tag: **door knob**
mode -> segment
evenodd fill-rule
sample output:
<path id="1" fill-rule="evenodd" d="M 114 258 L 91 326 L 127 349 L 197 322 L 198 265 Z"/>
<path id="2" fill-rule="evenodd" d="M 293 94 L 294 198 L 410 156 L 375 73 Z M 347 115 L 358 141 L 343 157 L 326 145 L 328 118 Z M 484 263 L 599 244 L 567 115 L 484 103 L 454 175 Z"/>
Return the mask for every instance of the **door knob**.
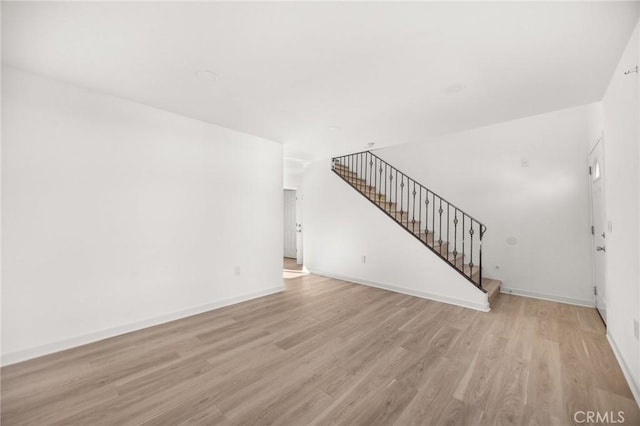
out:
<path id="1" fill-rule="evenodd" d="M 605 246 L 597 246 L 596 249 L 596 251 L 601 251 L 605 252 L 606 251 Z"/>

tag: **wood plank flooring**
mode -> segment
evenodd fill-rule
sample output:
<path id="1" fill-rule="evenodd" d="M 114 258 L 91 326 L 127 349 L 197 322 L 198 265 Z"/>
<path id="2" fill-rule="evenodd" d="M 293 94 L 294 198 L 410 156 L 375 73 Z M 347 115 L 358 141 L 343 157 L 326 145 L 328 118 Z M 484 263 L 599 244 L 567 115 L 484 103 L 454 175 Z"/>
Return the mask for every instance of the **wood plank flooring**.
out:
<path id="1" fill-rule="evenodd" d="M 286 270 L 294 271 L 298 271 L 302 270 L 302 265 L 297 264 L 297 263 L 296 259 L 290 258 L 283 258 L 283 268 Z"/>
<path id="2" fill-rule="evenodd" d="M 178 424 L 227 425 L 393 425 L 571 425 L 575 410 L 625 411 L 626 424 L 640 425 L 640 413 L 604 335 L 596 310 L 501 294 L 490 313 L 482 313 L 418 298 L 307 274 L 286 280 L 284 292 L 2 368 L 2 425 L 174 425 Z"/>

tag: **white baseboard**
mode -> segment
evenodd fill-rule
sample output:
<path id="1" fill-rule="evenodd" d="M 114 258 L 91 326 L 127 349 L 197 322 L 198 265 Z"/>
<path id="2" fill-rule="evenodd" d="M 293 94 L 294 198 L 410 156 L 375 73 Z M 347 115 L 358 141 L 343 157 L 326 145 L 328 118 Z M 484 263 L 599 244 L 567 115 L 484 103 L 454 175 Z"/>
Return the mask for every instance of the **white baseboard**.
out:
<path id="1" fill-rule="evenodd" d="M 624 376 L 627 381 L 636 402 L 640 406 L 640 387 L 636 383 L 619 351 L 617 345 L 611 336 L 607 332 L 606 336 L 617 360 L 622 370 Z"/>
<path id="2" fill-rule="evenodd" d="M 443 295 L 395 286 L 390 284 L 361 279 L 323 271 L 315 269 L 309 269 L 310 272 L 314 274 L 368 286 L 427 299 L 459 306 L 484 312 L 490 312 L 488 299 L 484 304 L 466 300 Z"/>
<path id="3" fill-rule="evenodd" d="M 31 348 L 2 355 L 1 365 L 5 366 L 56 352 L 91 343 L 123 334 L 198 314 L 242 302 L 280 292 L 284 290 L 284 286 L 278 286 L 255 292 L 249 293 L 226 299 L 212 302 L 202 305 L 140 321 L 120 326 L 94 332 Z"/>
<path id="4" fill-rule="evenodd" d="M 594 300 L 581 299 L 551 294 L 537 292 L 521 289 L 506 287 L 503 285 L 501 288 L 501 293 L 527 297 L 551 301 L 574 305 L 588 307 L 594 307 Z"/>

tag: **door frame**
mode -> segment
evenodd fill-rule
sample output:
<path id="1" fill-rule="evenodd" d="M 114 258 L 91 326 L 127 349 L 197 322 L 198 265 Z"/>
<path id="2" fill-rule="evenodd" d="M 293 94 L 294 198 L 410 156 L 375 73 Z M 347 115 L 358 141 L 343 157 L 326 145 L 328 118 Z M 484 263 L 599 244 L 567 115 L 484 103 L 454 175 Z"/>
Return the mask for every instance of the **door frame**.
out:
<path id="1" fill-rule="evenodd" d="M 601 209 L 603 217 L 603 228 L 606 228 L 607 221 L 606 206 L 606 188 L 605 184 L 606 178 L 605 162 L 604 137 L 604 132 L 600 136 L 597 140 L 590 148 L 588 154 L 588 165 L 590 172 L 588 175 L 589 183 L 589 203 L 590 223 L 592 227 L 595 226 L 594 204 L 593 193 L 593 180 L 591 167 L 592 167 L 591 157 L 593 153 L 597 148 L 601 148 L 601 162 L 600 166 L 602 173 L 600 178 L 602 189 L 602 204 Z M 594 249 L 595 245 L 595 233 L 590 231 L 591 239 L 591 245 L 590 249 L 591 261 L 592 286 L 594 290 L 594 305 L 606 328 L 606 321 L 599 309 L 597 304 L 598 296 L 595 292 L 597 288 L 596 253 Z M 607 312 L 608 289 L 606 277 L 606 252 L 603 252 L 605 258 L 603 262 L 603 281 L 602 286 L 604 289 L 604 293 L 607 298 L 604 301 L 604 311 Z"/>

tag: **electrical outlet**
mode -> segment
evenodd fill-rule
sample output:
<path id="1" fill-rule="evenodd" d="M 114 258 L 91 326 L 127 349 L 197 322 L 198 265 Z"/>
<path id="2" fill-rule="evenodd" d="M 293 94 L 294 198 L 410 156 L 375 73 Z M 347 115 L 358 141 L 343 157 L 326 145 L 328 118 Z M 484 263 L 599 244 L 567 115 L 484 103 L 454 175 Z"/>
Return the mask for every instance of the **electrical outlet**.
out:
<path id="1" fill-rule="evenodd" d="M 366 264 L 366 255 L 363 255 L 361 259 L 362 263 L 365 264 Z"/>
<path id="2" fill-rule="evenodd" d="M 241 267 L 239 266 L 235 266 L 234 271 L 234 275 L 236 276 L 240 276 L 241 272 Z"/>
<path id="3" fill-rule="evenodd" d="M 638 339 L 639 341 L 639 324 L 638 320 L 634 319 L 633 324 L 634 322 L 634 335 L 637 341 Z"/>

